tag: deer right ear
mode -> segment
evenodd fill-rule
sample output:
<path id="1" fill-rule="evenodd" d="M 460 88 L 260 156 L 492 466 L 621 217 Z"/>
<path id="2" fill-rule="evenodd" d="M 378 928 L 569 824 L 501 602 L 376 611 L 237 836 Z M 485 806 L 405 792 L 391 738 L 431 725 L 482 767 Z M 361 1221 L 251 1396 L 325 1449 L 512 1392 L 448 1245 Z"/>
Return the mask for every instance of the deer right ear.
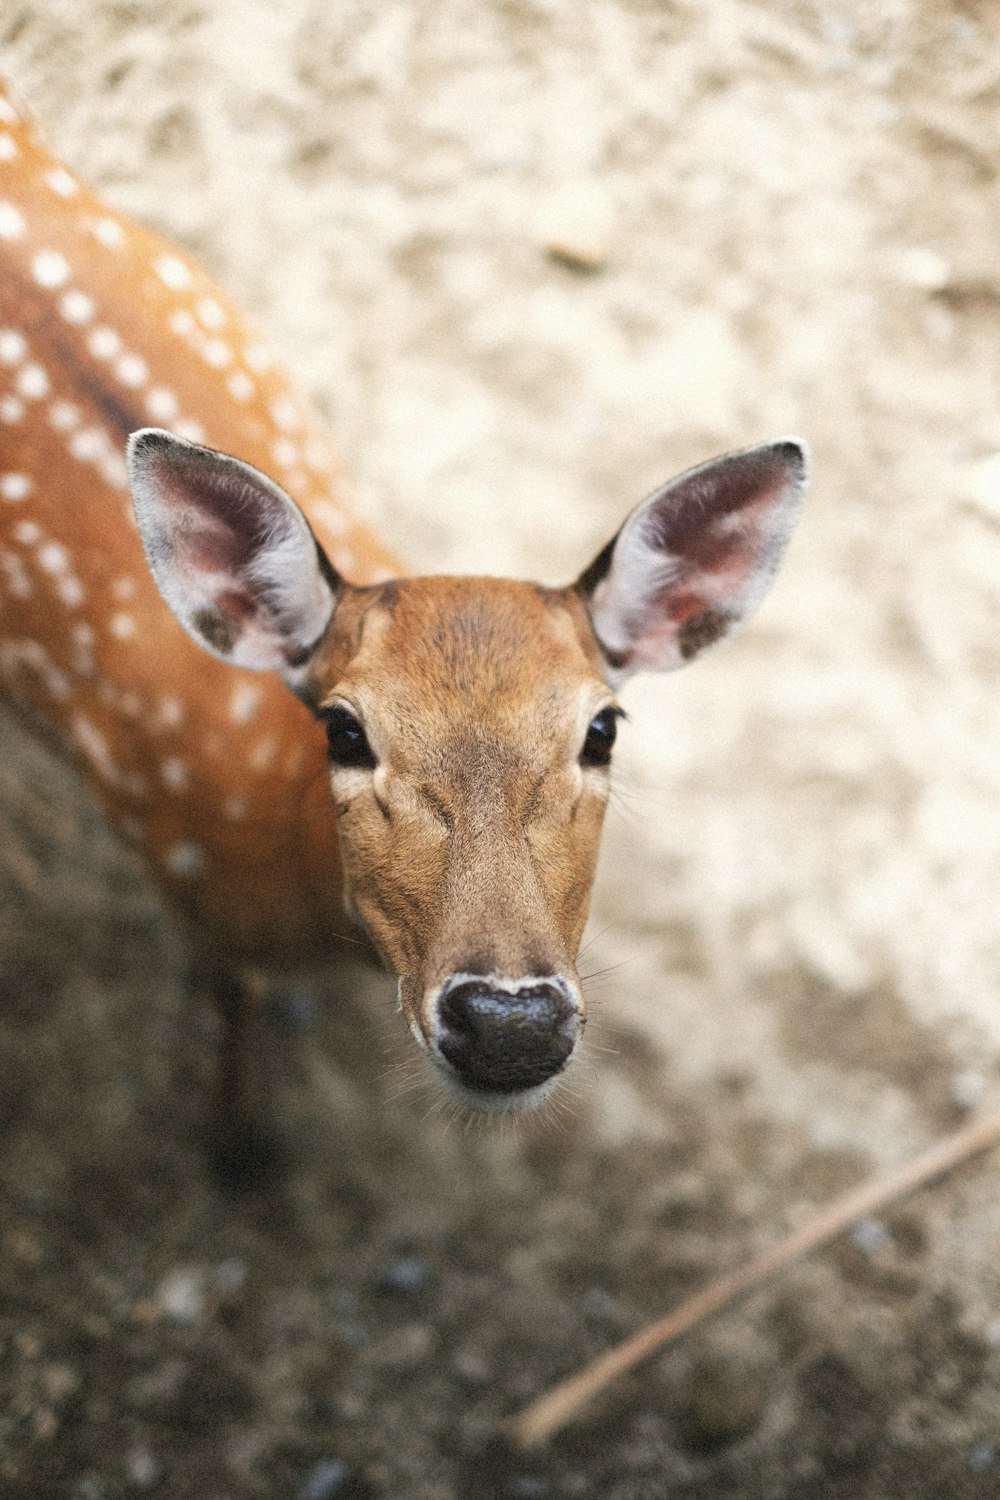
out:
<path id="1" fill-rule="evenodd" d="M 279 486 L 248 464 L 154 428 L 133 433 L 128 446 L 128 469 L 134 509 L 149 565 L 162 595 L 186 630 L 207 650 L 239 667 L 285 671 L 302 665 L 327 630 L 341 583 L 297 505 Z"/>
<path id="2" fill-rule="evenodd" d="M 794 528 L 801 505 L 807 471 L 805 445 L 792 439 L 731 453 L 685 473 L 643 501 L 576 583 L 612 676 L 619 681 L 637 669 L 668 670 L 677 668 L 742 625 L 766 593 Z"/>

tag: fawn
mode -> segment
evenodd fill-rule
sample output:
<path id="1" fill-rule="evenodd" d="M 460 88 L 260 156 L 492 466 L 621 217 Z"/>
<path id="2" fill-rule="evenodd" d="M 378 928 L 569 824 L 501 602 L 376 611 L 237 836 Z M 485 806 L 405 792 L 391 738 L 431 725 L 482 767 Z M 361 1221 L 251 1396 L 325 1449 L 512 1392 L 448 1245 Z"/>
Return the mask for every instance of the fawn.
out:
<path id="1" fill-rule="evenodd" d="M 185 253 L 109 209 L 44 149 L 26 121 L 0 93 L 0 685 L 6 696 L 78 762 L 112 825 L 141 853 L 187 930 L 223 1022 L 214 1138 L 218 1162 L 237 1177 L 264 1163 L 270 1146 L 259 974 L 332 959 L 356 923 L 398 979 L 401 1012 L 447 1088 L 472 1108 L 521 1110 L 543 1099 L 576 1051 L 586 1020 L 575 958 L 586 918 L 620 709 L 615 690 L 633 671 L 675 669 L 739 628 L 767 590 L 798 516 L 807 469 L 803 445 L 791 439 L 731 453 L 685 473 L 645 499 L 577 580 L 560 589 L 492 577 L 409 577 L 340 501 L 326 435 L 221 292 Z"/>

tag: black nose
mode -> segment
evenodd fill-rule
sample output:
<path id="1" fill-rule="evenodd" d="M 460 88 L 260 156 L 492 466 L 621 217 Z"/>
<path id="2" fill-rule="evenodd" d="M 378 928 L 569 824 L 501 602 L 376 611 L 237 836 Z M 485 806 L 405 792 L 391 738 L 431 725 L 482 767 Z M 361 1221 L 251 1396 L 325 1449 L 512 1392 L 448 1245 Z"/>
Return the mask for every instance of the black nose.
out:
<path id="1" fill-rule="evenodd" d="M 562 980 L 513 981 L 508 988 L 489 978 L 463 976 L 446 981 L 438 997 L 436 1048 L 470 1090 L 496 1095 L 517 1094 L 546 1082 L 564 1067 L 577 1041 L 578 1012 Z"/>

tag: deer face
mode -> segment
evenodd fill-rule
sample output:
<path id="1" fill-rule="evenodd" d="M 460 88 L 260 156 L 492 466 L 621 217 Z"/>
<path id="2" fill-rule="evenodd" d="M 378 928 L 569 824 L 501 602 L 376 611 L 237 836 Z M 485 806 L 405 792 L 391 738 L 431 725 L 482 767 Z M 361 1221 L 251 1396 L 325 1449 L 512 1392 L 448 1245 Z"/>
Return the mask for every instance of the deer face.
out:
<path id="1" fill-rule="evenodd" d="M 586 914 L 608 786 L 607 763 L 616 710 L 579 596 L 503 580 L 426 578 L 342 593 L 328 637 L 311 664 L 303 692 L 326 725 L 348 904 L 399 979 L 402 1009 L 415 1036 L 429 1050 L 447 1082 L 482 1107 L 505 1108 L 529 1102 L 566 1064 L 583 1025 L 583 1007 L 574 961 Z"/>
<path id="2" fill-rule="evenodd" d="M 689 472 L 643 502 L 575 585 L 559 590 L 485 578 L 421 578 L 356 589 L 336 575 L 294 503 L 266 477 L 232 459 L 153 430 L 136 434 L 129 449 L 135 507 L 152 572 L 181 623 L 208 649 L 239 666 L 278 670 L 326 727 L 348 906 L 399 979 L 403 1014 L 450 1088 L 479 1109 L 520 1109 L 539 1101 L 567 1064 L 583 1030 L 584 1014 L 575 958 L 586 915 L 606 800 L 617 709 L 612 685 L 640 666 L 663 670 L 682 664 L 739 626 L 764 593 L 792 528 L 805 478 L 803 449 L 792 441 L 746 450 Z"/>

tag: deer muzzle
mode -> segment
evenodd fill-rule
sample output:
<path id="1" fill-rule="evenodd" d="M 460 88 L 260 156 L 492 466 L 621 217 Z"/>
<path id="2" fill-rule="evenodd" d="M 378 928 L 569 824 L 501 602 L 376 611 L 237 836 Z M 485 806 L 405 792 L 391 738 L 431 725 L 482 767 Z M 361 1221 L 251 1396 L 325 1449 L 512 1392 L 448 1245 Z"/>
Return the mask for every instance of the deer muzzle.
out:
<path id="1" fill-rule="evenodd" d="M 533 1107 L 567 1065 L 583 1028 L 582 1008 L 574 987 L 560 975 L 535 976 L 513 980 L 493 976 L 459 973 L 448 977 L 432 1001 L 430 1049 L 445 1079 L 468 1104 L 485 1111 L 510 1111 Z"/>

